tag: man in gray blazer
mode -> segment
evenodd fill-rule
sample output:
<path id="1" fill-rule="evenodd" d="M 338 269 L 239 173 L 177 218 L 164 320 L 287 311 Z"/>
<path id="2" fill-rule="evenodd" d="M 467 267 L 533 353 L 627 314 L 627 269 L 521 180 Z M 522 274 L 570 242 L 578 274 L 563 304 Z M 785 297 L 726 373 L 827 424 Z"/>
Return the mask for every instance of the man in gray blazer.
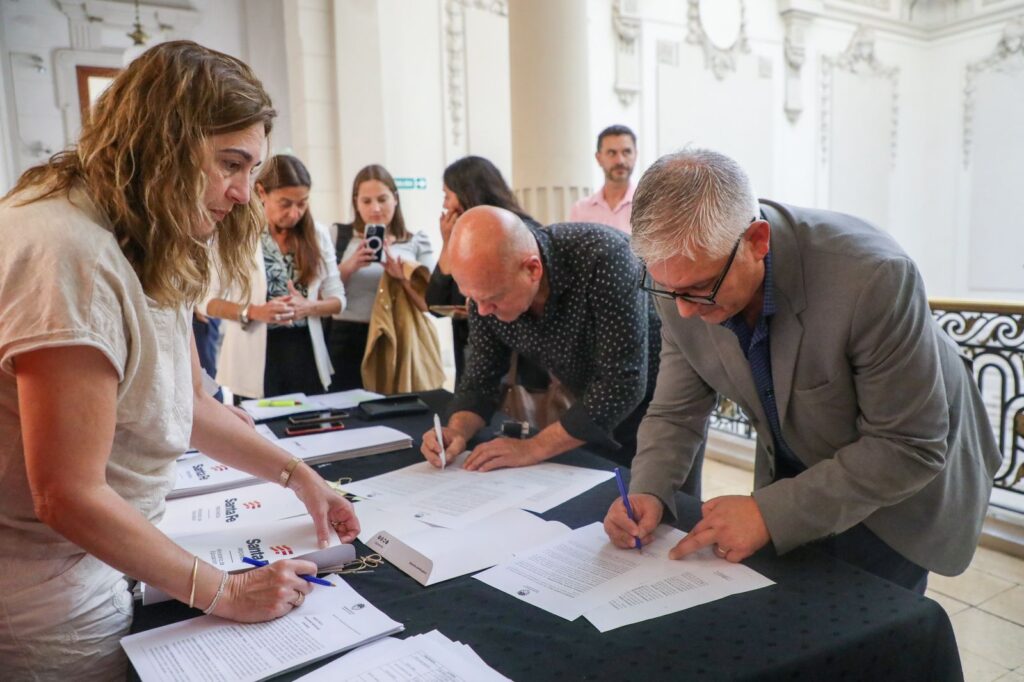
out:
<path id="1" fill-rule="evenodd" d="M 952 576 L 968 567 L 978 539 L 1000 455 L 978 390 L 956 344 L 934 324 L 918 268 L 893 239 L 863 221 L 847 215 L 755 201 L 746 174 L 732 159 L 708 150 L 690 150 L 661 157 L 644 175 L 634 196 L 632 248 L 648 267 L 643 286 L 656 295 L 664 339 L 655 396 L 640 427 L 630 489 L 636 524 L 629 519 L 620 500 L 613 504 L 604 523 L 611 540 L 621 547 L 632 547 L 635 536 L 647 541 L 665 513 L 674 514 L 672 498 L 702 443 L 705 426 L 719 393 L 738 403 L 756 427 L 755 489 L 751 496 L 720 496 L 704 503 L 701 520 L 670 554 L 676 559 L 707 546 L 729 561 L 741 561 L 771 541 L 778 554 L 817 540 L 824 550 L 901 585 L 924 592 L 928 570 Z"/>

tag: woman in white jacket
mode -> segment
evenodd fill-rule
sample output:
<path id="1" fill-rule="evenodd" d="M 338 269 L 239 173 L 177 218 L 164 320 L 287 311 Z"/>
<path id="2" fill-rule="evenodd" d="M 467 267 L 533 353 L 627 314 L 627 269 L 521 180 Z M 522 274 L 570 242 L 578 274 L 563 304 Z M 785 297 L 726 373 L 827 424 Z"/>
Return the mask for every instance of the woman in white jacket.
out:
<path id="1" fill-rule="evenodd" d="M 237 395 L 254 398 L 296 392 L 311 394 L 324 392 L 329 387 L 333 370 L 327 350 L 321 319 L 340 312 L 345 308 L 345 291 L 336 269 L 334 248 L 327 230 L 313 221 L 308 207 L 311 179 L 305 165 L 292 155 L 275 155 L 255 183 L 267 220 L 253 260 L 252 287 L 247 298 L 239 291 L 219 292 L 215 282 L 205 303 L 205 315 L 225 319 L 224 339 L 218 364 L 217 380 Z"/>

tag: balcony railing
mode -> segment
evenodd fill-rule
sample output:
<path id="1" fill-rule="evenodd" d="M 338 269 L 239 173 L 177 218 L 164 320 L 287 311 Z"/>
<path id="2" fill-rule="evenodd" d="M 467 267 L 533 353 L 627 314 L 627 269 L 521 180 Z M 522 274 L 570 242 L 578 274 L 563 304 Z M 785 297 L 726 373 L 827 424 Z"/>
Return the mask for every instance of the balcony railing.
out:
<path id="1" fill-rule="evenodd" d="M 1001 303 L 947 299 L 931 299 L 930 303 L 934 317 L 942 329 L 958 343 L 963 353 L 973 361 L 974 376 L 980 389 L 1004 460 L 995 477 L 996 488 L 1024 496 L 1024 304 Z M 749 421 L 735 403 L 721 397 L 711 420 L 711 428 L 737 436 L 753 439 L 756 435 Z"/>

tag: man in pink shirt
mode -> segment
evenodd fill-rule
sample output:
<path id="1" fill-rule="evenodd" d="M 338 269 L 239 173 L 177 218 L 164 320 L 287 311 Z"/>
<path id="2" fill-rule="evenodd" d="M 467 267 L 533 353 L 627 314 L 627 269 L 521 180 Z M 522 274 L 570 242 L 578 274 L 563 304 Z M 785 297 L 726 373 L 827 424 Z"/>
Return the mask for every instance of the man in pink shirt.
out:
<path id="1" fill-rule="evenodd" d="M 582 222 L 604 224 L 618 229 L 628 234 L 631 232 L 630 223 L 632 201 L 635 185 L 630 180 L 636 159 L 636 137 L 631 129 L 623 125 L 613 125 L 603 130 L 598 137 L 595 159 L 604 172 L 605 182 L 601 189 L 575 203 L 570 211 L 569 222 Z"/>

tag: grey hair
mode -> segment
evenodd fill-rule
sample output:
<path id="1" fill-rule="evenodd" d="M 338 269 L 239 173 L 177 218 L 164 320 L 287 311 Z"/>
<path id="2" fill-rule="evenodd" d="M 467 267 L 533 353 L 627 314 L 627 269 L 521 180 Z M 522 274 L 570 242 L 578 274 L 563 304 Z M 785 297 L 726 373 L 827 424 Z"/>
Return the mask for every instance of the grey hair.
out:
<path id="1" fill-rule="evenodd" d="M 701 256 L 714 259 L 728 255 L 739 236 L 760 212 L 747 175 L 733 159 L 712 150 L 693 148 L 661 156 L 642 176 L 633 198 L 631 218 L 632 229 L 631 246 L 636 255 L 645 262 L 655 262 L 679 255 L 692 259 Z"/>

